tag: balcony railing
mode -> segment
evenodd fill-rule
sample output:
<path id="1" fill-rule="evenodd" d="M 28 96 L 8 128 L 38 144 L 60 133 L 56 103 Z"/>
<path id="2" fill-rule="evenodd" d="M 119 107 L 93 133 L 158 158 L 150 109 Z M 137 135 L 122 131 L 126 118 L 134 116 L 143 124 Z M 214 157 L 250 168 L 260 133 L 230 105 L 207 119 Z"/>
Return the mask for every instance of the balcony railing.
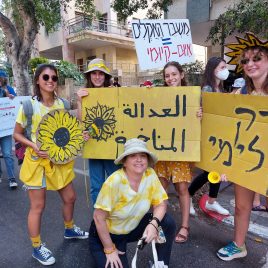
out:
<path id="1" fill-rule="evenodd" d="M 68 26 L 69 34 L 71 34 L 79 32 L 84 30 L 88 30 L 106 33 L 111 34 L 116 34 L 118 35 L 132 38 L 132 31 L 130 26 L 120 25 L 119 25 L 114 21 L 103 19 L 90 19 L 86 17 L 83 16 L 79 16 L 75 18 L 68 21 Z"/>

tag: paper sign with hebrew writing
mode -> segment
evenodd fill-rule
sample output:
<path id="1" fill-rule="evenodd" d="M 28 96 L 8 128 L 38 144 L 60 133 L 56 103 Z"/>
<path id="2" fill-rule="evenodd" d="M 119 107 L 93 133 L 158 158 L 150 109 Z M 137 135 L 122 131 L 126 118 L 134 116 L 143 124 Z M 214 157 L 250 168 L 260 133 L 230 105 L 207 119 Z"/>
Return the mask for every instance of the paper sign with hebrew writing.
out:
<path id="1" fill-rule="evenodd" d="M 66 110 L 61 109 L 59 110 L 54 110 L 48 113 L 44 116 L 39 124 L 38 128 L 36 132 L 37 138 L 37 145 L 40 150 L 47 151 L 49 158 L 53 163 L 58 164 L 64 164 L 69 162 L 76 158 L 80 153 L 83 147 L 84 141 L 82 133 L 82 129 L 79 121 L 76 117 L 72 115 Z"/>
<path id="2" fill-rule="evenodd" d="M 199 161 L 200 157 L 200 120 L 195 116 L 200 106 L 200 87 L 156 87 L 154 88 L 110 88 L 88 89 L 89 93 L 88 97 L 83 98 L 83 106 L 82 113 L 84 128 L 87 129 L 91 128 L 92 124 L 96 125 L 98 129 L 98 134 L 94 134 L 90 140 L 85 145 L 83 153 L 83 157 L 87 158 L 106 159 L 115 159 L 123 150 L 123 145 L 127 139 L 137 137 L 147 142 L 149 150 L 153 151 L 158 156 L 159 160 L 184 161 Z"/>
<path id="3" fill-rule="evenodd" d="M 189 63 L 194 61 L 192 41 L 189 19 L 150 20 L 132 20 L 132 31 L 138 58 L 140 70 L 147 70 L 157 68 L 163 68 L 166 63 L 170 61 L 175 61 L 181 64 Z"/>
<path id="4" fill-rule="evenodd" d="M 268 129 L 268 97 L 260 96 L 252 96 L 215 93 L 202 93 L 203 113 L 202 125 L 201 162 L 196 166 L 208 171 L 216 171 L 222 174 L 226 174 L 229 180 L 254 191 L 268 196 L 268 141 L 267 137 Z"/>

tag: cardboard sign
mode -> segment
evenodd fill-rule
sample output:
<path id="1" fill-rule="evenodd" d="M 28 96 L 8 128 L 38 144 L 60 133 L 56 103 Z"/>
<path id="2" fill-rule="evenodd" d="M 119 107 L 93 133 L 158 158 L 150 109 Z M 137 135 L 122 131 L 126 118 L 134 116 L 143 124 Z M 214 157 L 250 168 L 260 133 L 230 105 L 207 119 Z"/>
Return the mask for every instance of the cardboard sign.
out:
<path id="1" fill-rule="evenodd" d="M 194 62 L 192 40 L 190 26 L 188 19 L 172 19 L 168 20 L 132 20 L 132 30 L 139 63 L 141 70 L 147 70 L 157 68 L 162 68 L 168 61 L 176 61 L 182 64 Z"/>
<path id="2" fill-rule="evenodd" d="M 30 98 L 30 96 L 19 96 L 21 97 L 16 97 L 13 99 L 7 98 L 9 97 L 1 98 L 0 99 L 0 119 L 1 123 L 0 128 L 0 137 L 8 136 L 13 134 L 14 129 L 16 121 L 17 114 L 22 101 Z"/>
<path id="3" fill-rule="evenodd" d="M 159 160 L 184 161 L 200 161 L 200 120 L 195 116 L 199 108 L 200 98 L 200 87 L 157 87 L 155 88 L 110 88 L 88 89 L 89 93 L 88 97 L 83 98 L 83 104 L 82 115 L 84 128 L 89 129 L 93 123 L 99 128 L 98 135 L 93 136 L 85 145 L 83 153 L 83 157 L 87 158 L 106 159 L 115 159 L 123 150 L 123 146 L 127 139 L 137 137 L 147 142 L 149 150 L 153 151 L 158 156 Z"/>
<path id="4" fill-rule="evenodd" d="M 202 125 L 201 162 L 196 166 L 208 171 L 216 171 L 222 174 L 226 174 L 229 180 L 254 191 L 262 194 L 268 196 L 268 141 L 267 137 L 268 129 L 268 97 L 214 93 L 202 93 L 203 113 Z"/>

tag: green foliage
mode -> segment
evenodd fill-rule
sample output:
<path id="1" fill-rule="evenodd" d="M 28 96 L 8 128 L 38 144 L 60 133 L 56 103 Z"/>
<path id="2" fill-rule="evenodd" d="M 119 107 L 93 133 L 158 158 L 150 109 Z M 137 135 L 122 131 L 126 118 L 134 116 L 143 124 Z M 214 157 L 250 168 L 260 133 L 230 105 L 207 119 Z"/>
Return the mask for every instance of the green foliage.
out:
<path id="1" fill-rule="evenodd" d="M 29 73 L 33 74 L 37 66 L 41 64 L 48 63 L 49 63 L 49 60 L 47 58 L 41 57 L 38 57 L 30 59 L 28 63 L 29 67 Z"/>
<path id="2" fill-rule="evenodd" d="M 155 0 L 157 1 L 153 2 L 152 7 L 149 9 L 148 10 L 146 16 L 149 19 L 160 19 L 163 15 L 163 13 L 168 11 L 168 5 L 169 7 L 172 3 L 173 5 L 173 0 Z"/>
<path id="3" fill-rule="evenodd" d="M 196 60 L 195 62 L 187 64 L 182 65 L 183 69 L 186 74 L 195 73 L 203 73 L 204 71 L 204 63 L 201 61 Z"/>
<path id="4" fill-rule="evenodd" d="M 83 74 L 80 73 L 76 65 L 67 61 L 62 60 L 55 62 L 55 66 L 57 67 L 60 79 L 61 78 L 73 78 L 76 82 L 81 84 L 83 82 L 84 78 Z"/>
<path id="5" fill-rule="evenodd" d="M 236 32 L 243 33 L 248 31 L 252 32 L 260 37 L 268 39 L 268 0 L 242 0 L 232 7 L 229 8 L 226 12 L 222 14 L 215 20 L 214 24 L 211 28 L 208 36 L 206 41 L 211 41 L 214 46 L 217 43 L 224 45 L 225 39 L 229 36 Z"/>

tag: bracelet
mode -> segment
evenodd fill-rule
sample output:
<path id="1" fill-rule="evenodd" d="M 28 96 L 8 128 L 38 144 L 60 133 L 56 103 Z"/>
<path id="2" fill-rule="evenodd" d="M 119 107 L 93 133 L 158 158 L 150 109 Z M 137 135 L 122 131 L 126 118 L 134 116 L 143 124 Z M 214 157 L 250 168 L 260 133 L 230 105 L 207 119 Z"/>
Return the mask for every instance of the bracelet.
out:
<path id="1" fill-rule="evenodd" d="M 153 227 L 154 225 L 154 227 L 158 233 L 158 228 L 151 222 L 148 223 L 151 224 Z"/>
<path id="2" fill-rule="evenodd" d="M 114 243 L 112 246 L 112 249 L 106 249 L 104 248 L 103 250 L 105 254 L 111 254 L 116 251 L 116 247 Z"/>
<path id="3" fill-rule="evenodd" d="M 160 221 L 157 217 L 153 217 L 152 220 L 155 220 L 157 223 L 159 227 L 161 225 Z"/>

